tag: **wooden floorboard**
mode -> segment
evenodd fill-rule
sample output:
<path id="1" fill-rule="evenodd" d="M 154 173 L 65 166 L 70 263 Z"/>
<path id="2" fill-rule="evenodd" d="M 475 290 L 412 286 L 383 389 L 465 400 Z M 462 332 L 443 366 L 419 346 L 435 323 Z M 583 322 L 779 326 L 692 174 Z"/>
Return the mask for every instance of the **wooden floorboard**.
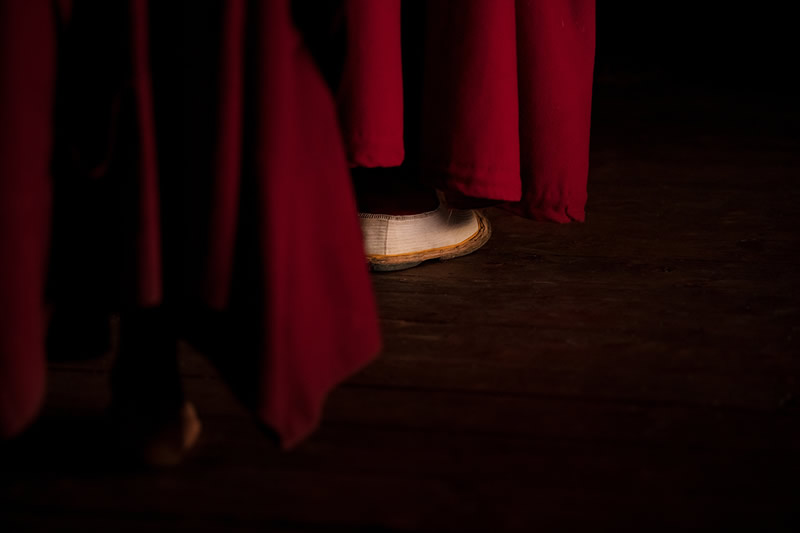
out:
<path id="1" fill-rule="evenodd" d="M 22 439 L 3 445 L 0 502 L 4 531 L 246 530 L 304 532 L 728 530 L 793 531 L 800 502 L 800 315 L 798 261 L 800 257 L 800 139 L 796 112 L 767 98 L 613 83 L 596 88 L 588 222 L 563 226 L 518 219 L 498 209 L 489 211 L 495 232 L 487 247 L 467 258 L 374 277 L 386 348 L 381 358 L 332 393 L 319 431 L 294 451 L 284 454 L 224 387 L 212 366 L 186 346 L 182 363 L 187 392 L 197 405 L 206 428 L 189 463 L 169 472 L 135 472 L 115 466 L 98 420 L 108 400 L 107 380 L 110 359 L 52 365 L 48 401 L 41 421 Z"/>

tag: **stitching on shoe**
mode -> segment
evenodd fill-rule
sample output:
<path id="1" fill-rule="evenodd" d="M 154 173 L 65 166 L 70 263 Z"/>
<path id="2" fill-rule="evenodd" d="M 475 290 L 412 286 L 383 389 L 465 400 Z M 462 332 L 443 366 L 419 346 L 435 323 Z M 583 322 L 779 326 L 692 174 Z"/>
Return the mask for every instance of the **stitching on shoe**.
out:
<path id="1" fill-rule="evenodd" d="M 409 220 L 433 216 L 445 207 L 441 204 L 437 209 L 423 213 L 411 215 L 393 215 L 373 213 L 358 213 L 359 218 L 368 219 L 397 220 Z"/>

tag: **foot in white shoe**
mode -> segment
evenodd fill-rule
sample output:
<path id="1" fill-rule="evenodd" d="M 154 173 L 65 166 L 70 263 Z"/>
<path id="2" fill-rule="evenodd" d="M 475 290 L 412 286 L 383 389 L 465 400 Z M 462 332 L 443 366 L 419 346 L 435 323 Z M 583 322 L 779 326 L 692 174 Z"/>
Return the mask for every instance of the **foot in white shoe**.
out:
<path id="1" fill-rule="evenodd" d="M 366 256 L 371 269 L 377 271 L 392 271 L 410 268 L 428 260 L 447 260 L 472 253 L 487 242 L 491 234 L 491 227 L 488 220 L 482 213 L 474 210 L 461 210 L 451 209 L 442 204 L 438 209 L 424 213 L 409 215 L 393 215 L 366 213 L 359 213 L 365 251 Z"/>

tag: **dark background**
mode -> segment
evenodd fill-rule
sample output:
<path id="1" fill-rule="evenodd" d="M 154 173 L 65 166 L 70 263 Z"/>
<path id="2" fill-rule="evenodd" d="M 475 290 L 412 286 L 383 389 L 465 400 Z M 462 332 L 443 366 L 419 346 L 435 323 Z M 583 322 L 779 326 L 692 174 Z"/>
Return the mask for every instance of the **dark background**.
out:
<path id="1" fill-rule="evenodd" d="M 741 90 L 786 94 L 790 91 L 797 65 L 798 45 L 795 20 L 781 3 L 676 1 L 666 2 L 637 2 L 601 0 L 597 4 L 597 74 L 601 82 L 605 77 L 637 74 L 670 83 L 691 84 L 719 89 L 727 92 Z"/>

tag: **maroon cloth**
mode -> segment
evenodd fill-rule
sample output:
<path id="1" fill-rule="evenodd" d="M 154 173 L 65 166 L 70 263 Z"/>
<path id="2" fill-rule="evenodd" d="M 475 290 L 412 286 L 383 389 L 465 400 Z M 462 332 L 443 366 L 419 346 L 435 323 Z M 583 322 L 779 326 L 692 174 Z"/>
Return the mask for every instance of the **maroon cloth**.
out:
<path id="1" fill-rule="evenodd" d="M 18 433 L 35 415 L 43 401 L 45 376 L 44 352 L 45 322 L 44 294 L 50 215 L 50 183 L 49 162 L 55 69 L 55 28 L 49 1 L 0 2 L 0 143 L 0 293 L 0 308 L 2 312 L 0 323 L 0 429 L 3 435 Z"/>
<path id="2" fill-rule="evenodd" d="M 220 364 L 231 368 L 252 359 L 254 391 L 234 391 L 250 401 L 259 418 L 277 430 L 285 447 L 295 444 L 315 428 L 326 392 L 375 356 L 379 348 L 377 320 L 334 103 L 293 25 L 287 0 L 206 2 L 220 17 L 212 19 L 214 40 L 195 30 L 197 42 L 179 42 L 179 46 L 213 67 L 182 83 L 183 64 L 155 67 L 165 57 L 183 58 L 154 35 L 184 36 L 179 12 L 176 27 L 152 14 L 170 3 L 90 1 L 61 2 L 57 11 L 48 0 L 11 0 L 0 3 L 0 78 L 0 132 L 0 306 L 0 432 L 6 436 L 18 433 L 33 419 L 42 402 L 45 376 L 45 292 L 49 249 L 53 251 L 49 277 L 55 306 L 115 304 L 124 308 L 164 306 L 182 310 L 196 305 L 224 311 L 236 306 L 233 290 L 239 269 L 250 273 L 252 283 L 238 291 L 243 310 L 254 319 L 255 354 L 236 354 L 233 341 Z M 178 83 L 169 83 L 168 70 L 178 71 Z M 52 213 L 56 220 L 52 242 L 48 237 Z M 206 144 L 184 146 L 183 138 Z M 172 103 L 190 102 L 175 112 Z M 167 92 L 185 92 L 172 99 Z M 203 131 L 184 129 L 187 123 Z"/>
<path id="3" fill-rule="evenodd" d="M 588 169 L 590 113 L 595 41 L 595 0 L 429 0 L 416 15 L 425 20 L 424 27 L 414 28 L 414 20 L 403 20 L 402 52 L 413 52 L 401 59 L 401 4 L 401 0 L 346 0 L 348 52 L 344 77 L 337 95 L 351 166 L 396 166 L 405 150 L 420 149 L 421 171 L 430 182 L 450 195 L 507 201 L 511 210 L 528 217 L 559 222 L 584 221 Z M 405 111 L 413 117 L 406 126 L 420 129 L 406 133 L 406 138 L 421 143 L 421 147 L 403 146 L 403 103 L 420 91 L 422 96 L 418 108 Z M 423 62 L 421 77 L 401 79 L 401 63 Z M 415 46 L 422 46 L 423 54 L 413 55 Z"/>
<path id="4" fill-rule="evenodd" d="M 174 18 L 157 14 L 174 2 L 83 0 L 8 0 L 0 4 L 0 111 L 0 301 L 4 314 L 0 329 L 0 430 L 4 436 L 17 433 L 35 417 L 44 393 L 45 286 L 55 306 L 206 308 L 240 312 L 254 320 L 255 346 L 242 355 L 231 347 L 217 362 L 227 375 L 251 368 L 249 383 L 234 380 L 235 390 L 290 446 L 306 436 L 316 424 L 326 392 L 374 356 L 379 346 L 376 314 L 364 260 L 346 164 L 394 167 L 415 150 L 426 177 L 451 195 L 500 200 L 522 215 L 562 222 L 584 219 L 594 38 L 594 0 L 445 0 L 402 4 L 397 0 L 345 0 L 348 47 L 334 102 L 291 19 L 288 0 L 239 0 L 199 2 Z M 415 38 L 420 44 L 418 87 L 408 87 L 402 55 Z M 423 11 L 424 32 L 401 33 L 403 10 L 413 4 Z M 211 8 L 203 28 L 191 27 L 200 5 Z M 420 147 L 405 146 L 403 128 L 415 128 Z M 415 119 L 409 121 L 408 94 L 419 94 Z M 177 50 L 167 44 L 174 35 L 181 43 Z M 189 31 L 181 27 L 188 13 Z"/>

